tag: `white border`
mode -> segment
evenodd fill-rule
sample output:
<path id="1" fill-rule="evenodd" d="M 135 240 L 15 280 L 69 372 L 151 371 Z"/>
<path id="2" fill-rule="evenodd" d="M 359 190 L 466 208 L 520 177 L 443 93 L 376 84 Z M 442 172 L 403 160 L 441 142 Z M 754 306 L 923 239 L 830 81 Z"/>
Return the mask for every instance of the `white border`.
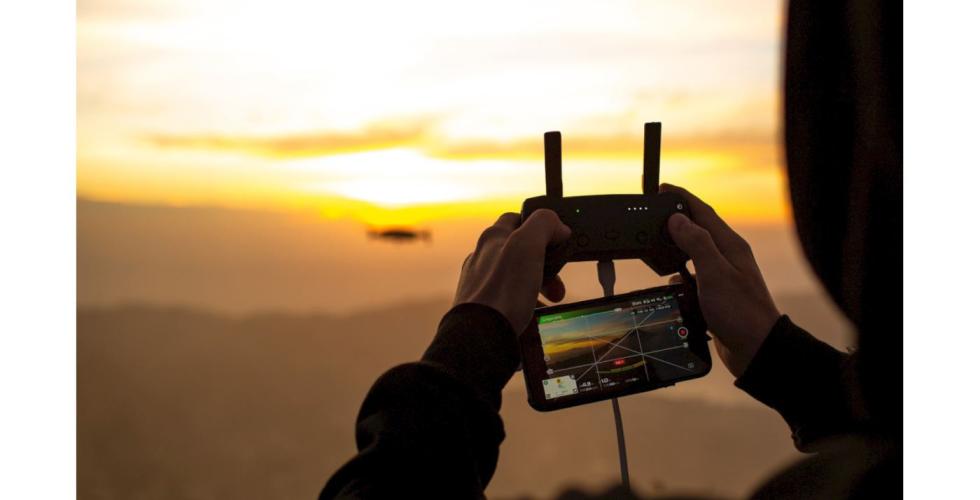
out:
<path id="1" fill-rule="evenodd" d="M 75 2 L 63 0 L 56 2 L 3 2 L 0 7 L 0 216 L 0 370 L 0 467 L 0 498 L 73 498 L 75 494 L 75 20 Z"/>
<path id="2" fill-rule="evenodd" d="M 976 455 L 978 448 L 977 380 L 980 367 L 980 329 L 977 325 L 980 255 L 977 247 L 980 209 L 979 155 L 980 82 L 976 62 L 980 48 L 977 5 L 969 2 L 911 2 L 905 4 L 904 62 L 904 201 L 904 320 L 905 448 L 904 461 L 906 498 L 965 498 L 976 489 Z"/>

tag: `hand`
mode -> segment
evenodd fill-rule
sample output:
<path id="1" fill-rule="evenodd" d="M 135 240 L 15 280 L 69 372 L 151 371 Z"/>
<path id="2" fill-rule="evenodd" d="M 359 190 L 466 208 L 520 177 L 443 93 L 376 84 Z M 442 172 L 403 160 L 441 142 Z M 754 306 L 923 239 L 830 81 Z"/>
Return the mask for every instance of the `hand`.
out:
<path id="1" fill-rule="evenodd" d="M 520 214 L 506 213 L 500 216 L 496 223 L 482 232 L 475 250 L 464 261 L 453 305 L 464 303 L 478 303 L 492 307 L 504 315 L 518 335 L 524 331 L 531 319 L 539 291 L 553 303 L 562 300 L 565 293 L 564 285 L 557 276 L 543 284 L 545 250 L 548 245 L 561 243 L 569 238 L 571 230 L 562 223 L 555 212 L 545 209 L 539 209 L 531 214 L 522 226 L 520 222 Z"/>
<path id="2" fill-rule="evenodd" d="M 715 336 L 717 353 L 731 373 L 737 377 L 742 375 L 775 323 L 781 315 L 771 297 L 748 243 L 725 223 L 709 205 L 682 188 L 663 183 L 659 189 L 679 194 L 687 200 L 694 221 L 680 213 L 672 215 L 668 221 L 668 229 L 675 244 L 690 256 L 696 269 L 700 305 L 709 329 Z M 680 276 L 674 276 L 670 281 L 677 282 Z"/>

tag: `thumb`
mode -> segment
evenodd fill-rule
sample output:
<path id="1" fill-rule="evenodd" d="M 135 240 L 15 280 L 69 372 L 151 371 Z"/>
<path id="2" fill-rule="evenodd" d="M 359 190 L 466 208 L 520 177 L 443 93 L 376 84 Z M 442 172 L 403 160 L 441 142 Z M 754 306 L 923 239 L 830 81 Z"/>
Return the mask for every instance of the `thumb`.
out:
<path id="1" fill-rule="evenodd" d="M 696 224 L 683 214 L 677 212 L 668 219 L 668 229 L 671 237 L 676 245 L 691 257 L 696 269 L 700 273 L 718 271 L 729 265 L 716 246 L 709 232 Z"/>

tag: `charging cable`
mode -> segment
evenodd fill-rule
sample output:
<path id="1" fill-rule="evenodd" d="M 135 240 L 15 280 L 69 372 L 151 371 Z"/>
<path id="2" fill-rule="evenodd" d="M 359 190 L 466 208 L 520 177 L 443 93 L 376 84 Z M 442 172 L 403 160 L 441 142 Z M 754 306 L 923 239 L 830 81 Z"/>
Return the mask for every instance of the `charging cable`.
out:
<path id="1" fill-rule="evenodd" d="M 618 398 L 611 398 L 616 430 L 621 474 L 622 485 L 627 491 L 631 491 L 627 458 L 624 433 L 620 408 Z M 614 263 L 610 260 L 606 260 L 597 262 L 598 279 L 603 290 L 604 297 L 608 297 L 614 295 L 614 288 L 616 277 Z"/>

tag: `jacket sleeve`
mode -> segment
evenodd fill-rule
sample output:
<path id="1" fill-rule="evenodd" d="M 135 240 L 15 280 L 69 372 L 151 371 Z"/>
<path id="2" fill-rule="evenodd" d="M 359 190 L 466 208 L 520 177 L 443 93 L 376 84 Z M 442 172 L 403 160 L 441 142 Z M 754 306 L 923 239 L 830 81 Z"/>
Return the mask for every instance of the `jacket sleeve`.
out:
<path id="1" fill-rule="evenodd" d="M 478 304 L 461 304 L 449 311 L 441 321 L 434 340 L 418 362 L 400 365 L 383 374 L 368 392 L 357 417 L 356 438 L 358 453 L 330 478 L 320 495 L 321 499 L 344 498 L 419 498 L 426 497 L 467 498 L 481 497 L 494 472 L 504 431 L 499 414 L 502 389 L 519 365 L 518 339 L 508 321 L 497 310 Z"/>
<path id="2" fill-rule="evenodd" d="M 858 430 L 863 413 L 854 364 L 856 356 L 845 354 L 818 340 L 795 324 L 785 314 L 776 323 L 743 375 L 734 384 L 756 399 L 777 411 L 789 425 L 796 448 L 803 452 L 815 452 L 823 439 Z"/>

